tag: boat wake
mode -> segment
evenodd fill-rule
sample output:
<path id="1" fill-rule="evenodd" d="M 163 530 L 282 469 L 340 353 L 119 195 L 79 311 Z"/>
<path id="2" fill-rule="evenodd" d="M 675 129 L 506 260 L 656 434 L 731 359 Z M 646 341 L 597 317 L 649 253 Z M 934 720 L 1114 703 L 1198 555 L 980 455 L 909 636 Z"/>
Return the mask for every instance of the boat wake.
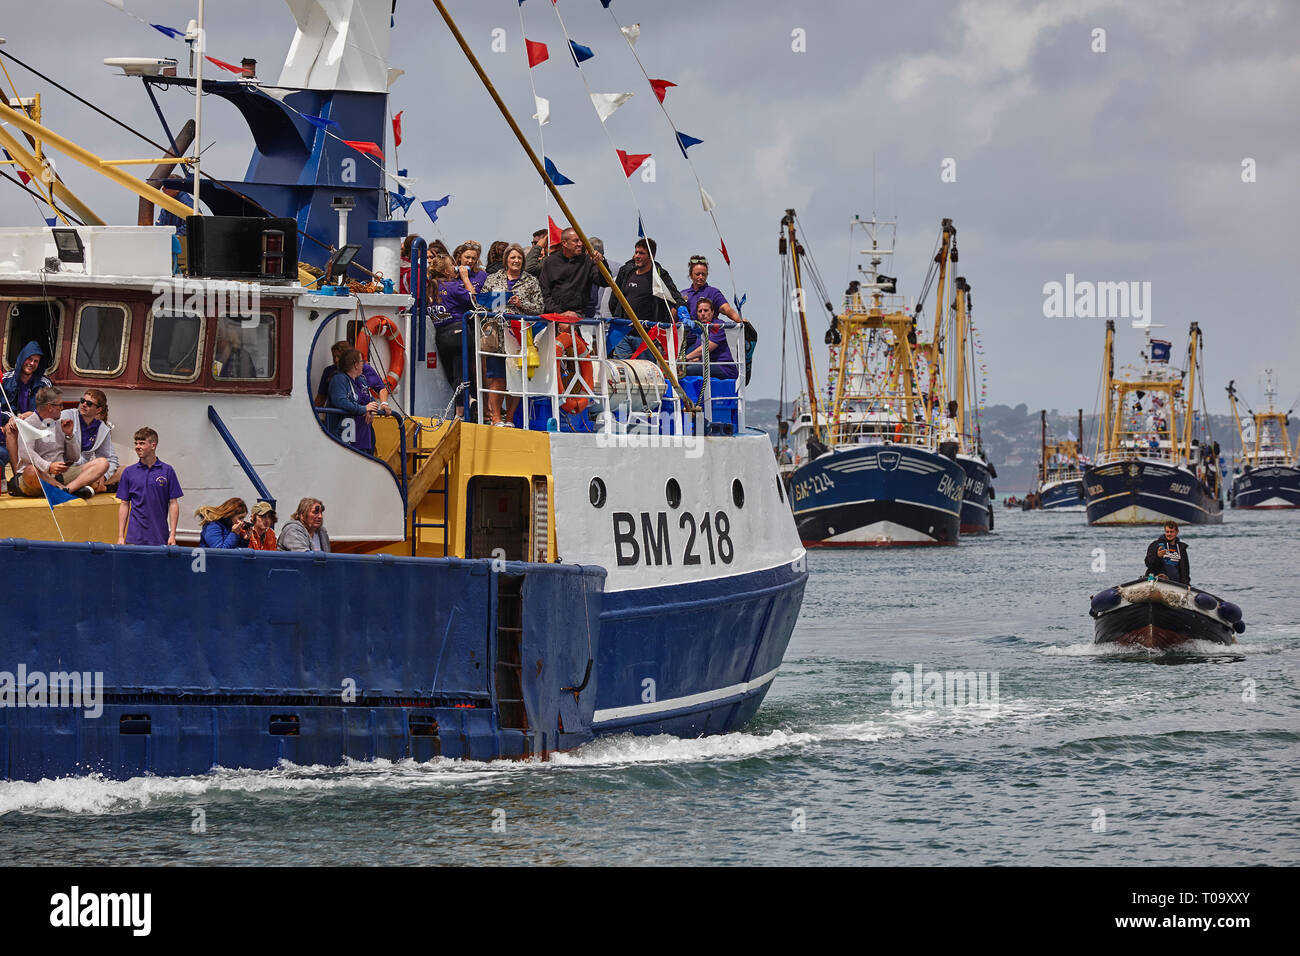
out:
<path id="1" fill-rule="evenodd" d="M 1249 656 L 1279 653 L 1283 648 L 1269 645 L 1253 644 L 1239 644 L 1225 645 L 1206 640 L 1189 640 L 1167 649 L 1154 649 L 1136 645 L 1082 643 L 1067 645 L 1050 645 L 1039 648 L 1038 652 L 1047 656 L 1084 657 L 1123 660 L 1149 660 L 1166 662 L 1197 661 L 1208 659 L 1239 660 Z"/>

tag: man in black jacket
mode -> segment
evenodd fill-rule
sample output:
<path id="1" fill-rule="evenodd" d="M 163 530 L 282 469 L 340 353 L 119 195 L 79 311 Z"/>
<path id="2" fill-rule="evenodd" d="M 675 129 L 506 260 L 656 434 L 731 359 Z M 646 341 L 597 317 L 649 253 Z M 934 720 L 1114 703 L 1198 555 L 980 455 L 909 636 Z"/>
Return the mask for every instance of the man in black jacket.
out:
<path id="1" fill-rule="evenodd" d="M 633 259 L 623 265 L 615 278 L 615 282 L 647 331 L 652 331 L 652 323 L 667 322 L 671 320 L 678 306 L 686 306 L 671 276 L 653 257 L 657 251 L 655 240 L 643 238 L 636 242 Z M 629 358 L 641 344 L 641 339 L 632 331 L 610 352 L 613 358 Z M 665 299 L 656 295 L 652 267 L 657 271 L 662 284 L 662 290 L 673 299 L 671 307 Z M 611 310 L 614 316 L 620 318 L 628 317 L 618 300 L 611 301 Z"/>
<path id="2" fill-rule="evenodd" d="M 543 259 L 539 280 L 543 296 L 543 306 L 546 313 L 557 313 L 586 317 L 590 304 L 592 286 L 604 283 L 596 264 L 602 257 L 597 251 L 586 253 L 576 230 L 569 228 L 562 231 L 559 250 Z"/>
<path id="3" fill-rule="evenodd" d="M 1178 525 L 1173 521 L 1166 521 L 1164 535 L 1152 542 L 1148 547 L 1145 559 L 1145 565 L 1148 573 L 1173 582 L 1190 585 L 1190 578 L 1187 545 L 1178 538 Z"/>

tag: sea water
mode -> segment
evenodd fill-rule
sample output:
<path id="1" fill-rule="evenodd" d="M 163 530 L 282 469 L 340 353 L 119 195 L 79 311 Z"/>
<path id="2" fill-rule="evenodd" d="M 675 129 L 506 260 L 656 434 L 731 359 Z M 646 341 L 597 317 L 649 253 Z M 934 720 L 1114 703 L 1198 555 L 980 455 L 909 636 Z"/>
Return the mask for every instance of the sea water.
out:
<path id="1" fill-rule="evenodd" d="M 806 600 L 783 666 L 757 718 L 740 733 L 694 740 L 622 737 L 603 740 L 543 762 L 367 762 L 336 768 L 288 766 L 265 772 L 221 770 L 200 777 L 0 783 L 0 846 L 11 864 L 546 864 L 1296 864 L 1300 857 L 1300 512 L 1228 512 L 1223 526 L 1184 528 L 1194 583 L 1243 607 L 1248 627 L 1235 647 L 1200 645 L 1163 653 L 1095 647 L 1088 607 L 1091 593 L 1142 574 L 1145 548 L 1159 528 L 1087 528 L 1082 512 L 999 511 L 995 532 L 948 548 L 812 552 Z"/>

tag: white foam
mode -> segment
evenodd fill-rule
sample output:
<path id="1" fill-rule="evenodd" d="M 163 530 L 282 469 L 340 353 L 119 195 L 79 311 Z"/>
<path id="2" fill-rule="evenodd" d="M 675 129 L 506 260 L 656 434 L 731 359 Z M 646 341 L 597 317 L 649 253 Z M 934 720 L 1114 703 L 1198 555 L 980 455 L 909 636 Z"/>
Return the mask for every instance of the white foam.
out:
<path id="1" fill-rule="evenodd" d="M 1152 649 L 1137 645 L 1125 645 L 1114 643 L 1095 644 L 1091 643 L 1064 645 L 1052 645 L 1036 649 L 1040 653 L 1050 656 L 1083 657 L 1168 657 L 1191 656 L 1197 657 L 1218 656 L 1238 657 L 1243 655 L 1276 653 L 1282 649 L 1271 645 L 1249 644 L 1239 644 L 1226 645 L 1207 640 L 1190 640 L 1166 649 Z"/>

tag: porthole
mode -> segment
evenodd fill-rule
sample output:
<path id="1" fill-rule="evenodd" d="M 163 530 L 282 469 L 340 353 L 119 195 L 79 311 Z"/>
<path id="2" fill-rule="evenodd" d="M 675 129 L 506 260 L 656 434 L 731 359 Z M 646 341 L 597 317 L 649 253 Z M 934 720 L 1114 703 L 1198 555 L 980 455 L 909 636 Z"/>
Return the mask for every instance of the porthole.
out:
<path id="1" fill-rule="evenodd" d="M 605 485 L 602 479 L 596 477 L 591 480 L 589 487 L 589 499 L 593 507 L 598 508 L 603 507 L 606 502 L 607 495 Z"/>
<path id="2" fill-rule="evenodd" d="M 670 508 L 677 508 L 681 502 L 681 490 L 678 481 L 674 478 L 669 478 L 666 484 L 665 493 L 667 502 Z"/>
<path id="3" fill-rule="evenodd" d="M 739 509 L 744 507 L 745 495 L 743 485 L 738 478 L 733 480 L 732 487 L 732 496 L 734 504 Z"/>

